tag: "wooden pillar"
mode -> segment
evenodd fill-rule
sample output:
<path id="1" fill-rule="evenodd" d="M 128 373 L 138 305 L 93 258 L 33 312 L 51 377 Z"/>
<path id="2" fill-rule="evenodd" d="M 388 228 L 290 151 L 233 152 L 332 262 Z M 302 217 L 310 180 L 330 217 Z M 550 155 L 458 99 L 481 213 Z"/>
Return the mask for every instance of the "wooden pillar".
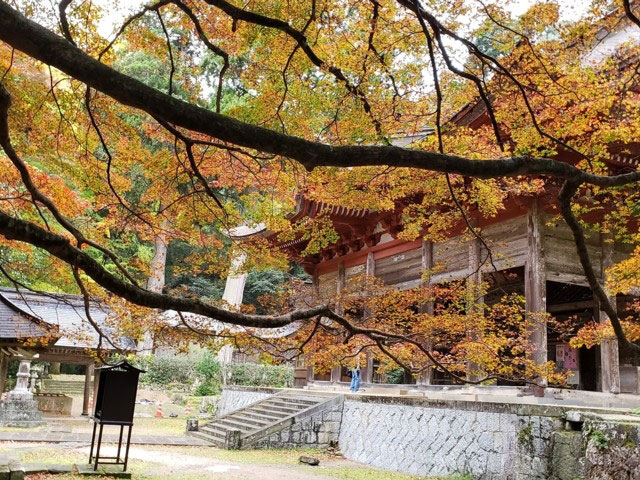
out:
<path id="1" fill-rule="evenodd" d="M 537 200 L 530 206 L 527 217 L 528 252 L 525 267 L 525 308 L 528 313 L 546 312 L 546 273 L 544 253 L 544 233 L 543 212 Z M 538 320 L 532 328 L 529 336 L 533 349 L 530 356 L 538 365 L 547 362 L 547 324 L 546 319 Z M 547 378 L 539 379 L 540 385 L 546 385 Z"/>
<path id="2" fill-rule="evenodd" d="M 338 268 L 337 289 L 338 296 L 341 293 L 344 288 L 346 279 L 344 263 L 340 261 Z"/>
<path id="3" fill-rule="evenodd" d="M 479 238 L 475 237 L 470 241 L 469 248 L 469 254 L 468 265 L 469 273 L 467 281 L 468 286 L 467 291 L 468 296 L 467 303 L 467 313 L 474 314 L 483 310 L 482 299 L 480 296 L 480 284 L 482 280 L 482 273 L 480 268 L 482 245 Z M 479 379 L 479 366 L 469 361 L 467 363 L 467 380 L 471 381 L 475 381 Z M 469 332 L 473 337 L 476 332 Z"/>
<path id="4" fill-rule="evenodd" d="M 94 368 L 93 391 L 93 397 L 92 395 L 93 401 L 93 405 L 95 406 L 98 390 L 99 380 L 101 372 L 101 370 Z M 88 412 L 91 413 L 93 412 Z"/>
<path id="5" fill-rule="evenodd" d="M 0 354 L 0 396 L 4 391 L 6 384 L 7 373 L 10 360 L 10 355 Z"/>
<path id="6" fill-rule="evenodd" d="M 366 364 L 362 371 L 362 379 L 363 383 L 373 383 L 373 360 L 374 362 L 373 356 L 368 350 L 366 353 Z M 373 252 L 369 252 L 367 256 L 366 265 L 366 270 L 365 272 L 367 276 L 375 276 L 375 261 Z M 364 315 L 368 315 L 370 313 L 365 310 Z"/>
<path id="7" fill-rule="evenodd" d="M 337 290 L 337 296 L 340 296 L 340 294 L 344 288 L 345 284 L 345 272 L 344 263 L 340 261 L 338 269 Z M 341 380 L 341 376 L 342 366 L 337 366 L 331 369 L 331 383 L 339 382 Z M 338 315 L 343 313 L 342 307 L 337 307 Z"/>
<path id="8" fill-rule="evenodd" d="M 424 278 L 425 272 L 429 271 L 433 269 L 433 242 L 423 239 L 422 244 L 422 260 L 421 269 L 423 277 L 421 279 L 421 286 L 430 286 L 430 278 Z M 434 381 L 435 368 L 429 367 L 422 373 L 418 379 L 418 383 L 424 385 L 432 385 Z M 433 316 L 434 313 L 434 301 L 429 301 L 420 307 L 423 312 Z M 427 338 L 427 347 L 430 348 L 430 344 Z"/>
<path id="9" fill-rule="evenodd" d="M 320 301 L 320 283 L 319 276 L 317 271 L 317 267 L 315 267 L 313 272 L 312 279 L 313 294 L 316 299 L 316 301 Z M 315 381 L 315 373 L 313 365 L 307 365 L 307 383 Z M 309 363 L 309 359 L 307 356 L 305 363 Z"/>
<path id="10" fill-rule="evenodd" d="M 60 362 L 51 362 L 50 365 L 49 369 L 49 373 L 52 375 L 56 375 L 60 374 L 61 366 Z"/>
<path id="11" fill-rule="evenodd" d="M 620 393 L 620 376 L 619 357 L 618 342 L 616 336 L 604 339 L 601 343 L 600 348 L 602 392 L 616 393 Z M 610 235 L 601 234 L 602 264 L 602 274 L 603 282 L 606 283 L 606 270 L 613 265 L 614 244 Z M 609 319 L 606 313 L 598 307 L 600 322 L 607 322 Z M 617 303 L 615 295 L 609 296 L 609 300 L 615 310 Z"/>
<path id="12" fill-rule="evenodd" d="M 83 399 L 82 415 L 84 416 L 88 415 L 89 411 L 89 403 L 91 391 L 91 378 L 94 368 L 93 364 L 88 364 L 86 365 L 84 386 Z"/>
<path id="13" fill-rule="evenodd" d="M 331 373 L 330 380 L 333 383 L 340 382 L 341 378 L 342 366 L 336 366 L 331 369 Z"/>

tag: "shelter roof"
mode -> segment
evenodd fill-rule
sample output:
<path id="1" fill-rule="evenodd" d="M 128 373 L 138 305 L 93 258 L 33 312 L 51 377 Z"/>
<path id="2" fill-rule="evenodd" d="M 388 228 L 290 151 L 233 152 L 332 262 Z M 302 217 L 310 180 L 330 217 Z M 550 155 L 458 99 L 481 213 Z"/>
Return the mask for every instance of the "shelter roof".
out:
<path id="1" fill-rule="evenodd" d="M 33 292 L 0 286 L 0 340 L 15 339 L 40 338 L 55 335 L 53 345 L 57 347 L 70 348 L 98 348 L 99 336 L 87 318 L 83 297 L 77 295 Z M 116 330 L 109 325 L 108 317 L 113 313 L 104 305 L 97 302 L 91 302 L 89 311 L 92 318 L 106 334 L 114 334 Z M 121 348 L 130 350 L 136 346 L 130 338 L 118 338 L 114 335 Z M 114 350 L 113 346 L 103 342 L 102 349 Z"/>

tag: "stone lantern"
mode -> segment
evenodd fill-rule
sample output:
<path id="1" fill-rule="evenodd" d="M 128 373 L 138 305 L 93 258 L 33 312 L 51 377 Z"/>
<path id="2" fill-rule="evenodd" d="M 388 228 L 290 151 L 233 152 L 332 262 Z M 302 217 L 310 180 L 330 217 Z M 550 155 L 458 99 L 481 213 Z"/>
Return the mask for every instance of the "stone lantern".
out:
<path id="1" fill-rule="evenodd" d="M 18 369 L 16 385 L 14 389 L 7 394 L 7 398 L 0 405 L 0 425 L 6 426 L 23 427 L 32 427 L 40 425 L 44 423 L 36 401 L 30 388 L 31 368 L 31 363 L 32 359 L 22 358 Z"/>

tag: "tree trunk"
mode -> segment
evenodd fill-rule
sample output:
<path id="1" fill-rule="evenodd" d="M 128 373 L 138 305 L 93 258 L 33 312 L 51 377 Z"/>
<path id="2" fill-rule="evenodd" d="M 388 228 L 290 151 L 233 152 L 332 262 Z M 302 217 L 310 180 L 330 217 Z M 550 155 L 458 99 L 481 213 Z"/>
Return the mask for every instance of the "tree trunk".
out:
<path id="1" fill-rule="evenodd" d="M 146 286 L 148 290 L 157 293 L 161 293 L 165 285 L 165 274 L 167 254 L 168 247 L 167 242 L 167 235 L 166 231 L 168 227 L 168 220 L 164 219 L 160 225 L 161 230 L 154 239 L 154 255 L 151 262 L 150 269 L 150 274 Z M 139 353 L 148 354 L 154 352 L 154 340 L 152 331 L 148 330 L 144 332 L 143 340 L 139 342 L 138 349 Z"/>

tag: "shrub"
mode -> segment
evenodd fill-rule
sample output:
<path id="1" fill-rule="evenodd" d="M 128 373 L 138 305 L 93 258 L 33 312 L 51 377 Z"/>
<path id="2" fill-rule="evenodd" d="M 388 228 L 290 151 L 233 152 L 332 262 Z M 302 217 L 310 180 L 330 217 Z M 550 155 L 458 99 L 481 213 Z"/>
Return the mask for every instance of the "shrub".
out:
<path id="1" fill-rule="evenodd" d="M 221 391 L 221 384 L 218 377 L 217 381 L 206 381 L 197 386 L 194 395 L 197 396 L 206 396 L 219 395 Z"/>
<path id="2" fill-rule="evenodd" d="M 200 360 L 195 366 L 196 373 L 208 380 L 214 379 L 215 378 L 220 379 L 221 375 L 221 367 L 219 362 L 215 356 L 207 351 Z"/>
<path id="3" fill-rule="evenodd" d="M 252 364 L 231 364 L 226 368 L 227 383 L 231 385 L 248 386 L 283 387 L 291 387 L 293 384 L 293 368 L 289 366 L 279 366 Z"/>
<path id="4" fill-rule="evenodd" d="M 405 373 L 403 369 L 402 368 L 399 368 L 392 370 L 387 373 L 387 383 L 392 384 L 402 384 L 404 383 Z"/>
<path id="5" fill-rule="evenodd" d="M 135 357 L 133 364 L 146 371 L 141 377 L 141 381 L 146 384 L 163 385 L 176 384 L 189 385 L 193 383 L 194 375 L 194 364 L 193 360 L 187 357 L 160 357 L 151 355 Z"/>
<path id="6" fill-rule="evenodd" d="M 215 355 L 206 351 L 201 357 L 186 356 L 182 357 L 160 357 L 152 355 L 134 357 L 130 359 L 131 363 L 147 372 L 140 376 L 141 383 L 162 386 L 164 390 L 181 391 L 190 391 L 193 387 L 194 381 L 197 377 L 202 382 L 197 385 L 194 394 L 198 396 L 205 396 L 218 395 L 222 389 L 223 371 Z M 226 383 L 230 385 L 249 386 L 282 387 L 291 387 L 293 383 L 293 368 L 289 366 L 279 366 L 252 364 L 232 364 L 225 367 Z"/>

